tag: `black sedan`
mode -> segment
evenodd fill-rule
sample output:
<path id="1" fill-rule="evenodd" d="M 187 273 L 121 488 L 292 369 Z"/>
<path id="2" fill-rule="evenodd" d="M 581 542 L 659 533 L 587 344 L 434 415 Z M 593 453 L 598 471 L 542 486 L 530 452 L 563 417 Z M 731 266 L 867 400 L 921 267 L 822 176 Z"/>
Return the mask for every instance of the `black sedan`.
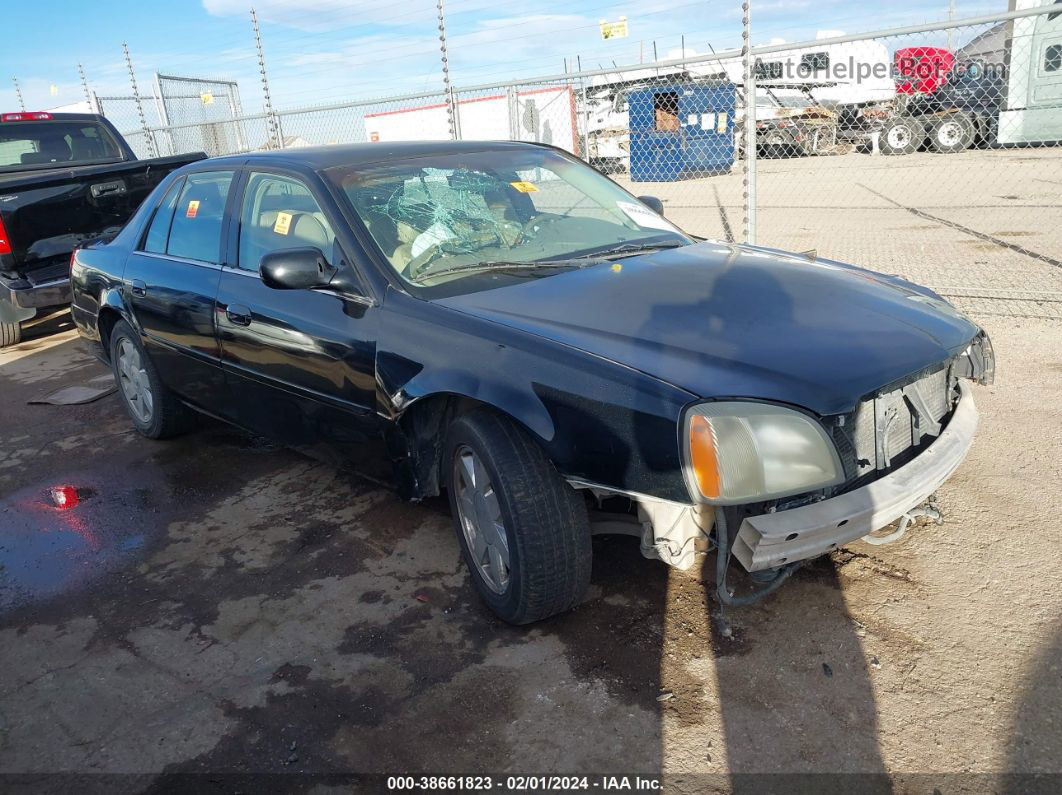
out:
<path id="1" fill-rule="evenodd" d="M 592 532 L 622 532 L 640 536 L 643 554 L 683 568 L 692 565 L 699 538 L 717 542 L 719 598 L 736 601 L 725 580 L 732 557 L 760 577 L 759 594 L 772 590 L 800 563 L 911 515 L 958 466 L 970 445 L 977 417 L 966 381 L 992 379 L 994 357 L 985 333 L 926 288 L 852 266 L 755 247 L 696 240 L 662 217 L 658 200 L 633 196 L 577 159 L 552 147 L 519 143 L 442 142 L 338 146 L 217 158 L 182 168 L 163 181 L 114 241 L 76 251 L 72 266 L 74 320 L 113 369 L 125 407 L 139 432 L 154 439 L 186 430 L 196 410 L 290 443 L 327 442 L 362 448 L 383 440 L 402 492 L 414 500 L 448 491 L 458 539 L 479 593 L 499 616 L 516 624 L 538 620 L 576 605 L 590 580 Z"/>

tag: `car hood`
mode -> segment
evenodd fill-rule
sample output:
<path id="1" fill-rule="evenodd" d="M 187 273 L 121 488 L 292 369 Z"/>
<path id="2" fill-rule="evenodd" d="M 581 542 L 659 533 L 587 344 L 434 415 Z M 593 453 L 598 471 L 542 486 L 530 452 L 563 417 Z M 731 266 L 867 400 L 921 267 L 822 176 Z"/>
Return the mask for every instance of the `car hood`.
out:
<path id="1" fill-rule="evenodd" d="M 867 394 L 925 368 L 937 365 L 963 350 L 979 329 L 930 291 L 895 278 L 831 261 L 818 261 L 767 249 L 708 242 L 587 267 L 511 285 L 437 300 L 440 304 L 577 348 L 649 374 L 700 397 L 749 397 L 801 405 L 821 415 L 848 412 Z"/>

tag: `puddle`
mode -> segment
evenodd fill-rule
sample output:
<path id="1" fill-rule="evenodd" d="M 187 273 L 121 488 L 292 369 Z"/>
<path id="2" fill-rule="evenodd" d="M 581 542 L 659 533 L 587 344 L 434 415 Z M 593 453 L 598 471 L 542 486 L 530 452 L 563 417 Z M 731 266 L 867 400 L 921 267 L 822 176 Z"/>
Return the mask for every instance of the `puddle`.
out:
<path id="1" fill-rule="evenodd" d="M 164 531 L 165 523 L 155 521 L 150 490 L 125 481 L 117 487 L 113 478 L 104 483 L 97 474 L 77 473 L 57 478 L 50 484 L 38 485 L 10 494 L 0 502 L 0 613 L 86 585 L 106 574 L 124 566 L 143 552 L 153 538 Z"/>

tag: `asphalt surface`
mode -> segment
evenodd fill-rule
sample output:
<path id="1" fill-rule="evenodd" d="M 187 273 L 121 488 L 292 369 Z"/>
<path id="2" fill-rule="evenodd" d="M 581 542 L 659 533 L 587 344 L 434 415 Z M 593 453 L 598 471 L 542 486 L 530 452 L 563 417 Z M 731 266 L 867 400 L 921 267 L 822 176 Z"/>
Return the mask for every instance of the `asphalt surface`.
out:
<path id="1" fill-rule="evenodd" d="M 1002 791 L 1051 790 L 1062 772 L 1062 579 L 1060 566 L 1062 327 L 1055 321 L 995 319 L 989 324 L 1000 360 L 1000 383 L 976 390 L 983 425 L 969 459 L 940 493 L 946 523 L 916 529 L 894 547 L 853 546 L 802 570 L 774 597 L 757 607 L 720 613 L 711 598 L 714 556 L 703 556 L 703 571 L 682 574 L 641 558 L 635 538 L 596 537 L 593 585 L 585 602 L 567 615 L 523 629 L 503 625 L 478 602 L 462 566 L 445 502 L 401 503 L 378 478 L 378 460 L 339 465 L 316 451 L 292 451 L 208 420 L 180 439 L 157 443 L 135 435 L 114 394 L 80 406 L 29 405 L 28 401 L 95 378 L 104 368 L 82 352 L 63 314 L 33 328 L 26 343 L 0 353 L 0 768 L 5 784 L 32 790 L 167 788 L 168 774 L 196 773 L 196 788 L 222 791 L 325 790 L 329 781 L 291 774 L 664 774 L 670 790 Z M 238 785 L 223 774 L 285 774 Z"/>

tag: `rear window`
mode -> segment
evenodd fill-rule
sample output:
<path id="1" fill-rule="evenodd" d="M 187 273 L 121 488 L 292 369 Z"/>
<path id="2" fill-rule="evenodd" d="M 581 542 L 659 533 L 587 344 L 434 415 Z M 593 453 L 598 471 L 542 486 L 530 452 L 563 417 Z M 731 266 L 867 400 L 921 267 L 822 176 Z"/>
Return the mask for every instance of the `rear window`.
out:
<path id="1" fill-rule="evenodd" d="M 15 171 L 121 159 L 122 153 L 114 139 L 103 125 L 89 121 L 43 121 L 39 122 L 7 122 L 0 125 L 0 171 Z"/>

